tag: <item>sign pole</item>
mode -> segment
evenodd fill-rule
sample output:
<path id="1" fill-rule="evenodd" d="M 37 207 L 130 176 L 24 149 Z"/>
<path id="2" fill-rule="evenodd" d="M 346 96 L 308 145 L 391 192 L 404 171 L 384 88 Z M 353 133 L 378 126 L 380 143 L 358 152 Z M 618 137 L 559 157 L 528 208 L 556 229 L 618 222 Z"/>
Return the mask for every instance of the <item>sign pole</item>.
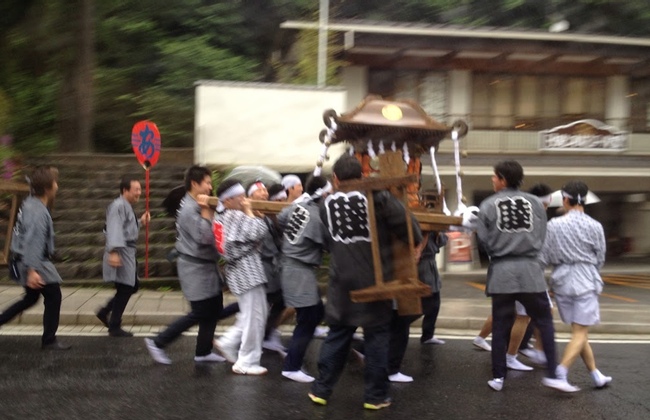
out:
<path id="1" fill-rule="evenodd" d="M 148 248 L 149 240 L 149 224 L 148 221 L 145 225 L 145 268 L 144 275 L 145 279 L 148 279 L 149 273 L 148 259 L 148 255 L 149 247 Z M 149 214 L 149 203 L 150 181 L 150 172 L 147 166 L 145 169 L 145 212 Z"/>
<path id="2" fill-rule="evenodd" d="M 133 149 L 136 157 L 145 170 L 145 214 L 149 214 L 150 176 L 150 169 L 157 163 L 161 148 L 161 139 L 159 131 L 157 127 L 152 121 L 138 121 L 133 127 L 131 140 Z M 149 275 L 148 256 L 149 246 L 149 220 L 145 224 L 145 263 L 144 276 L 146 280 Z"/>

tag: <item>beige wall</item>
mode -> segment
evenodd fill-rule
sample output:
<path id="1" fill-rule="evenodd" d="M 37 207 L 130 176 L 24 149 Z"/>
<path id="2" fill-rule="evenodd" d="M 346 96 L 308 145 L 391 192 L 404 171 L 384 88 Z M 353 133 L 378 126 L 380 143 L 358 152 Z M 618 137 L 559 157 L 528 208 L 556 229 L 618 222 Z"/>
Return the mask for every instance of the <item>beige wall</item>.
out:
<path id="1" fill-rule="evenodd" d="M 206 82 L 196 85 L 195 146 L 195 163 L 229 167 L 244 165 L 265 165 L 283 172 L 308 172 L 314 169 L 322 148 L 318 135 L 325 127 L 322 116 L 325 110 L 333 109 L 339 112 L 346 107 L 346 91 L 341 88 L 318 89 L 314 87 L 253 83 Z M 330 166 L 344 149 L 343 143 L 331 147 L 329 153 L 331 159 L 325 166 Z"/>
<path id="2" fill-rule="evenodd" d="M 342 69 L 342 85 L 347 89 L 347 100 L 345 109 L 337 110 L 339 114 L 353 110 L 368 94 L 368 70 L 366 66 L 349 66 Z"/>

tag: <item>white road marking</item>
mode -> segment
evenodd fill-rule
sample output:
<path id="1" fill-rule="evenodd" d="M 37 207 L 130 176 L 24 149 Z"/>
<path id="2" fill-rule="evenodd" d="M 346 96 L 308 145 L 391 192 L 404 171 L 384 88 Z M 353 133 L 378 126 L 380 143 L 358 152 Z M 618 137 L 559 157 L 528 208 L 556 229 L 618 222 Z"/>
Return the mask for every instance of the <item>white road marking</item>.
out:
<path id="1" fill-rule="evenodd" d="M 617 344 L 650 344 L 650 335 L 620 334 L 592 334 L 589 339 L 590 343 Z M 71 337 L 108 337 L 108 331 L 103 327 L 95 326 L 88 331 L 88 326 L 60 326 L 57 335 Z M 0 330 L 0 336 L 42 336 L 42 327 L 34 325 L 5 325 Z M 133 333 L 135 337 L 151 337 L 166 327 L 164 326 L 135 326 L 125 329 Z M 436 334 L 436 337 L 445 340 L 462 340 L 466 341 L 473 340 L 476 334 L 461 330 L 456 330 L 451 333 Z M 567 343 L 570 337 L 568 333 L 556 333 L 556 342 Z M 281 332 L 283 337 L 287 338 L 291 337 L 292 329 L 283 327 Z M 421 332 L 415 327 L 408 337 L 419 339 Z M 196 327 L 182 334 L 188 336 L 197 336 L 197 331 Z M 216 335 L 222 334 L 227 330 L 228 326 L 217 327 Z M 429 345 L 433 348 L 441 345 Z"/>

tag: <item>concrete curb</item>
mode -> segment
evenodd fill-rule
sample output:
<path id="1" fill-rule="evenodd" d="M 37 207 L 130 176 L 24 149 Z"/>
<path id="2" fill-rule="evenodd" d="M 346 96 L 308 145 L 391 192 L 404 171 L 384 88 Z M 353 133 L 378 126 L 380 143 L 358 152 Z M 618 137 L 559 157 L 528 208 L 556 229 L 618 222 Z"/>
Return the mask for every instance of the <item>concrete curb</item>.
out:
<path id="1" fill-rule="evenodd" d="M 123 325 L 128 326 L 155 326 L 168 325 L 179 317 L 185 314 L 185 312 L 143 312 L 125 313 L 123 317 Z M 590 333 L 599 334 L 638 335 L 650 335 L 650 323 L 633 323 L 618 321 L 602 322 L 602 323 L 590 328 Z M 436 329 L 453 330 L 461 330 L 478 334 L 483 325 L 489 312 L 486 312 L 486 317 L 461 317 L 439 316 L 436 325 Z M 101 325 L 93 312 L 78 312 L 62 311 L 60 318 L 60 325 L 80 325 L 97 326 Z M 42 324 L 42 312 L 25 312 L 7 325 L 29 325 L 36 326 Z M 562 323 L 558 316 L 554 317 L 554 325 L 557 332 L 570 333 L 571 329 L 569 325 Z M 235 318 L 234 316 L 220 321 L 218 325 L 223 327 L 233 325 Z M 421 318 L 412 324 L 412 328 L 421 329 Z M 292 329 L 293 322 L 283 326 Z"/>

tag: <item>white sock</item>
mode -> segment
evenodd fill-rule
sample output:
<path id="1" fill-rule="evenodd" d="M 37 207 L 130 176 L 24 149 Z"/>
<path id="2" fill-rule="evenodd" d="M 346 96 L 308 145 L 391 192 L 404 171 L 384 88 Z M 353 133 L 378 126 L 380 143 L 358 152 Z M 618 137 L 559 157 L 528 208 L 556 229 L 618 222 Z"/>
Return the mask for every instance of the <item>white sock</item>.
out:
<path id="1" fill-rule="evenodd" d="M 508 360 L 516 360 L 517 356 L 517 355 L 506 354 L 507 361 Z"/>
<path id="2" fill-rule="evenodd" d="M 592 371 L 591 370 L 590 374 L 593 380 L 596 381 L 605 376 L 597 369 L 596 369 Z"/>
<path id="3" fill-rule="evenodd" d="M 556 371 L 555 372 L 558 379 L 566 379 L 568 374 L 568 369 L 562 365 L 557 365 Z"/>

